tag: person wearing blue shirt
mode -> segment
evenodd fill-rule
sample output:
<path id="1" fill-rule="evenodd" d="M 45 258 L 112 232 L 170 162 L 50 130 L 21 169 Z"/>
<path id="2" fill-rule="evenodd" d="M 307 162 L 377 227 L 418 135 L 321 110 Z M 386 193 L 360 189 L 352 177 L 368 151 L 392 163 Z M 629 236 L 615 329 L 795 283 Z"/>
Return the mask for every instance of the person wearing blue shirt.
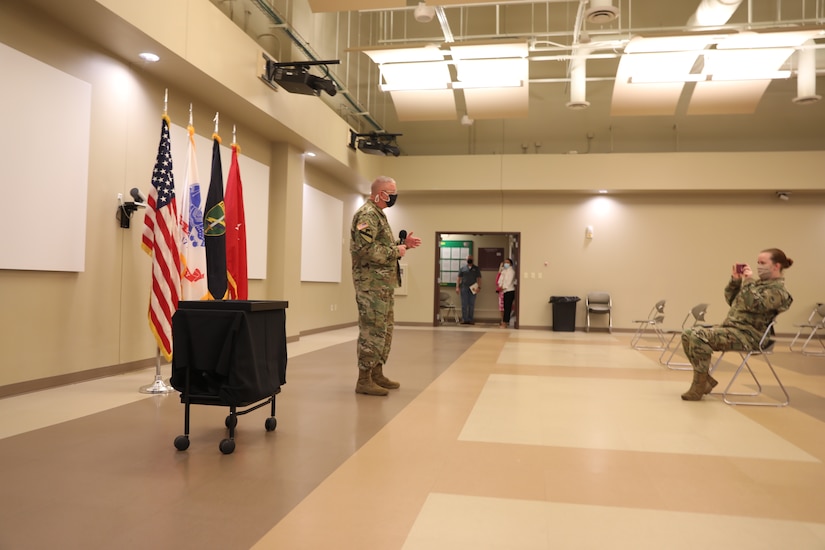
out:
<path id="1" fill-rule="evenodd" d="M 462 313 L 462 324 L 474 325 L 474 310 L 476 294 L 481 288 L 481 273 L 479 268 L 474 263 L 472 256 L 468 256 L 466 265 L 461 267 L 459 270 L 456 287 L 456 291 L 460 293 Z"/>

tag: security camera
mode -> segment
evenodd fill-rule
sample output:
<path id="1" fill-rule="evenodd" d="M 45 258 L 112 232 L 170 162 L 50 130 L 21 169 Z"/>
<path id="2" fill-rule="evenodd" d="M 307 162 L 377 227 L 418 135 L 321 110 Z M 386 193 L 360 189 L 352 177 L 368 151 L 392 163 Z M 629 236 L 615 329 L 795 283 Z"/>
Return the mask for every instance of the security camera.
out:
<path id="1" fill-rule="evenodd" d="M 780 191 L 776 192 L 777 199 L 784 201 L 788 201 L 790 197 L 791 192 Z"/>

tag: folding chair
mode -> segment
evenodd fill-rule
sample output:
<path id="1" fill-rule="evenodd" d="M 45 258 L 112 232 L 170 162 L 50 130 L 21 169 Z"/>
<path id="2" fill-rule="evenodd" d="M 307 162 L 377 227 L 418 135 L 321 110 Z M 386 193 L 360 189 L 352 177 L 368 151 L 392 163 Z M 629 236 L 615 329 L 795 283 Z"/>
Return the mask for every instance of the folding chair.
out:
<path id="1" fill-rule="evenodd" d="M 586 320 L 586 331 L 589 332 L 590 328 L 590 317 L 591 313 L 596 314 L 607 314 L 608 318 L 608 331 L 612 334 L 612 300 L 609 293 L 603 292 L 592 292 L 587 295 L 585 300 Z"/>
<path id="2" fill-rule="evenodd" d="M 822 341 L 823 336 L 821 334 L 817 339 L 822 349 L 819 351 L 812 351 L 808 350 L 808 346 L 818 331 L 825 329 L 825 303 L 818 303 L 812 311 L 806 323 L 794 325 L 798 327 L 798 331 L 789 346 L 791 352 L 800 352 L 804 355 L 819 356 L 825 356 L 825 345 Z M 811 331 L 802 347 L 798 350 L 794 350 L 794 345 L 806 329 Z"/>
<path id="3" fill-rule="evenodd" d="M 677 362 L 673 360 L 676 353 L 680 347 L 681 339 L 676 339 L 687 327 L 708 327 L 713 325 L 705 324 L 705 316 L 708 305 L 707 303 L 700 303 L 693 307 L 684 318 L 680 329 L 665 331 L 670 337 L 658 361 L 672 370 L 691 370 L 693 366 L 688 362 Z M 688 326 L 688 322 L 692 316 L 694 322 Z M 664 358 L 667 354 L 667 359 Z"/>
<path id="4" fill-rule="evenodd" d="M 639 325 L 631 340 L 631 348 L 639 350 L 655 350 L 660 351 L 664 349 L 666 344 L 664 334 L 661 327 L 664 320 L 664 308 L 667 300 L 660 300 L 652 308 L 647 319 L 631 321 L 634 323 L 638 323 Z M 657 345 L 642 345 L 642 338 L 654 337 L 658 343 Z"/>
<path id="5" fill-rule="evenodd" d="M 455 324 L 460 324 L 460 317 L 456 306 L 452 302 L 449 293 L 441 291 L 439 297 L 439 313 L 441 324 L 445 324 L 448 316 L 451 315 Z"/>
<path id="6" fill-rule="evenodd" d="M 770 361 L 769 356 L 773 354 L 775 342 L 771 338 L 774 334 L 775 318 L 768 326 L 762 336 L 756 349 L 747 351 L 741 351 L 737 350 L 742 360 L 722 394 L 723 400 L 726 404 L 735 405 L 770 406 L 777 407 L 787 406 L 791 399 Z M 764 360 L 784 396 L 784 400 L 776 403 L 752 400 L 748 401 L 733 401 L 729 396 L 737 396 L 756 397 L 763 394 L 762 384 L 758 380 L 749 362 L 753 356 L 761 356 Z M 740 374 L 746 367 L 756 386 L 756 392 L 732 392 L 731 390 Z M 723 351 L 708 373 L 713 373 L 727 352 Z"/>

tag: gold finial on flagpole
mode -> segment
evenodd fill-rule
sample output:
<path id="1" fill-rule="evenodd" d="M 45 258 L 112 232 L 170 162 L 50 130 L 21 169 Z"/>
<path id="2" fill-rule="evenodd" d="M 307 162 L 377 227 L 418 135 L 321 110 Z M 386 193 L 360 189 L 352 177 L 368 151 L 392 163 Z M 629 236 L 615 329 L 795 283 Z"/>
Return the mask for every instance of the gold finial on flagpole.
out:
<path id="1" fill-rule="evenodd" d="M 193 126 L 193 108 L 192 103 L 190 103 L 189 110 L 189 126 Z"/>
<path id="2" fill-rule="evenodd" d="M 233 132 L 232 130 L 233 139 L 232 143 L 233 145 L 236 144 L 236 125 L 233 124 Z"/>
<path id="3" fill-rule="evenodd" d="M 167 117 L 168 111 L 168 88 L 165 89 L 164 98 L 164 106 L 163 115 Z"/>

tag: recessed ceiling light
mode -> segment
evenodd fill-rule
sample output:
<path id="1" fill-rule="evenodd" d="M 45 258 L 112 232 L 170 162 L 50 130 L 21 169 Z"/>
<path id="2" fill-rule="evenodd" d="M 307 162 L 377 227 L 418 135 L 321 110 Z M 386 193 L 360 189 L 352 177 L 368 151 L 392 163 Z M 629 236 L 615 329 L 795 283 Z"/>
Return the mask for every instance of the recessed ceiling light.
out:
<path id="1" fill-rule="evenodd" d="M 307 151 L 306 153 L 305 151 L 305 156 L 311 158 L 316 157 L 316 153 L 315 153 L 311 151 Z"/>
<path id="2" fill-rule="evenodd" d="M 603 189 L 602 189 L 598 191 L 600 195 L 601 194 L 607 194 L 608 192 L 607 190 Z"/>
<path id="3" fill-rule="evenodd" d="M 147 62 L 152 63 L 159 61 L 159 56 L 153 53 L 149 52 L 143 52 L 139 54 L 139 57 L 143 60 Z"/>

